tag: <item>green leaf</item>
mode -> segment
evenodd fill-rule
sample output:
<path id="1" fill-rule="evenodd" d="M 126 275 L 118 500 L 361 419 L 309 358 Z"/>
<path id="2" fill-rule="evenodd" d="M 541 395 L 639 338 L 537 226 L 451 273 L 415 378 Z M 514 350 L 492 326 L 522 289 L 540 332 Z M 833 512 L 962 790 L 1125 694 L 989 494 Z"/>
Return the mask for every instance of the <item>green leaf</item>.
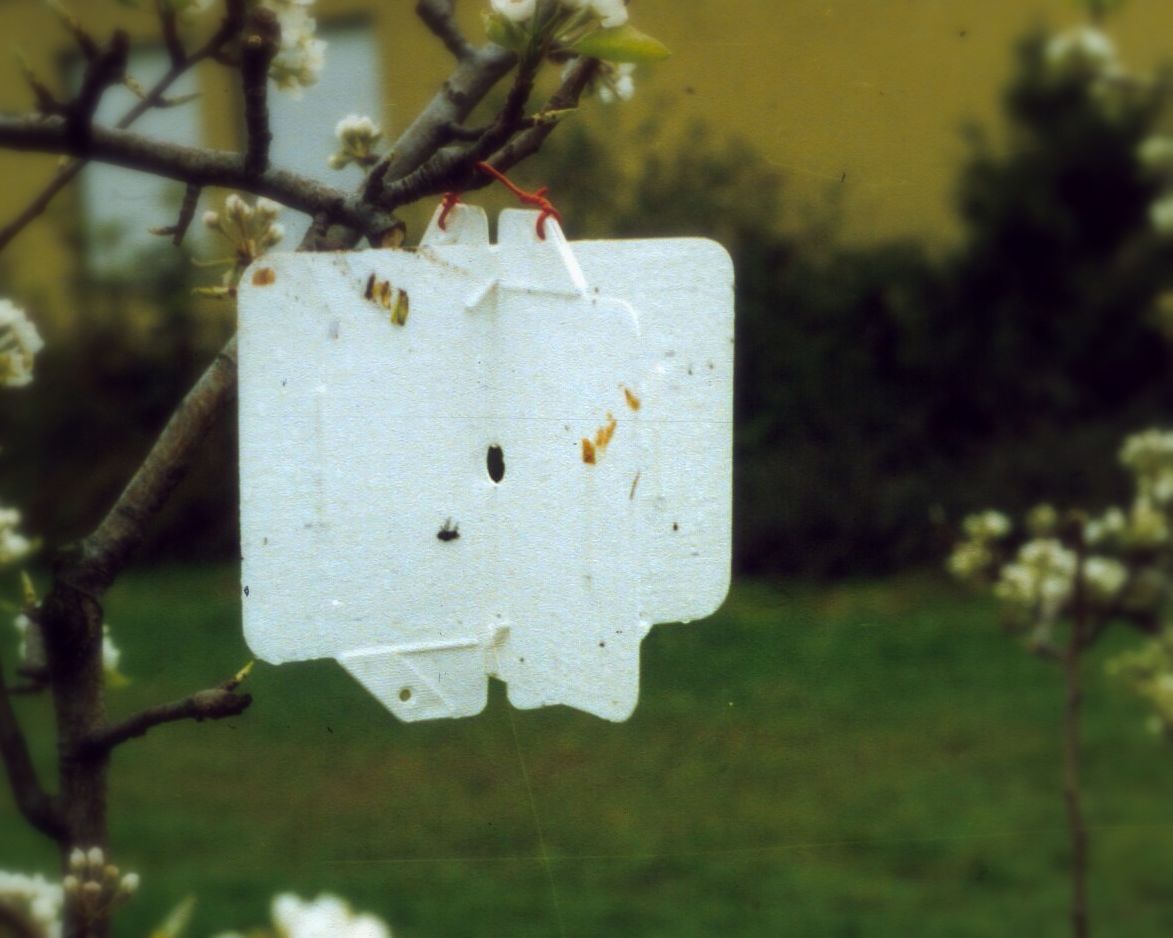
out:
<path id="1" fill-rule="evenodd" d="M 151 938 L 181 938 L 191 922 L 196 902 L 195 896 L 188 896 L 183 900 L 170 912 L 168 916 L 151 934 Z"/>
<path id="2" fill-rule="evenodd" d="M 640 31 L 629 23 L 622 26 L 597 30 L 586 35 L 571 47 L 574 52 L 582 55 L 624 63 L 645 63 L 663 60 L 671 54 L 669 49 L 658 40 Z"/>

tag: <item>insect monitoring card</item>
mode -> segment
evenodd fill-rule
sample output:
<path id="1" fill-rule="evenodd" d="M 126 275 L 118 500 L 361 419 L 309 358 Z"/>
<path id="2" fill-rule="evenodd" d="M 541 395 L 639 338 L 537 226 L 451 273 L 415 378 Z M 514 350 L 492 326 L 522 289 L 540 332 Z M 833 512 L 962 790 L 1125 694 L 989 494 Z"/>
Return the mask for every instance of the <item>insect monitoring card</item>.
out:
<path id="1" fill-rule="evenodd" d="M 733 273 L 725 250 L 701 238 L 567 243 L 555 221 L 538 238 L 535 212 L 511 210 L 500 215 L 495 245 L 483 210 L 458 204 L 441 230 L 436 215 L 420 249 L 266 256 L 246 272 L 240 291 L 239 368 L 243 617 L 247 641 L 259 657 L 273 663 L 332 657 L 403 721 L 475 715 L 485 707 L 489 676 L 505 681 L 511 703 L 524 709 L 562 703 L 616 722 L 628 718 L 638 700 L 640 643 L 653 624 L 700 618 L 716 611 L 728 589 L 731 546 Z"/>

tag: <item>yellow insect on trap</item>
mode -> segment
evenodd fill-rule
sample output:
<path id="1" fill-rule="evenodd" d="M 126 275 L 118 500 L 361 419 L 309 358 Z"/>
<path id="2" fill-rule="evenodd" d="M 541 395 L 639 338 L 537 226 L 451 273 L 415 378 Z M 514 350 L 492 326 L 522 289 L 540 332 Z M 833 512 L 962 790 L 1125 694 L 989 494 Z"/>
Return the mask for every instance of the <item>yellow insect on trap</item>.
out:
<path id="1" fill-rule="evenodd" d="M 550 218 L 540 238 L 535 211 L 505 210 L 493 245 L 485 211 L 463 204 L 438 209 L 419 249 L 268 255 L 246 272 L 239 294 L 239 396 L 243 620 L 247 642 L 260 658 L 275 663 L 333 657 L 399 718 L 407 721 L 476 715 L 486 705 L 488 676 L 505 681 L 512 704 L 525 709 L 561 703 L 618 722 L 631 715 L 639 695 L 639 646 L 653 624 L 696 619 L 714 613 L 728 590 L 731 547 L 733 271 L 724 248 L 702 238 L 569 242 Z"/>

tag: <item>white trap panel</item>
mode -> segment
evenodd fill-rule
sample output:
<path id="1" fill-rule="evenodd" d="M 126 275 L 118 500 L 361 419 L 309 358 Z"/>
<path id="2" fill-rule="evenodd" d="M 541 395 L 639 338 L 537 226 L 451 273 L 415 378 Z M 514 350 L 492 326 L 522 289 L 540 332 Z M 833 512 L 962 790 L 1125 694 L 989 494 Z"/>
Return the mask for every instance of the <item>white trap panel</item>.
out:
<path id="1" fill-rule="evenodd" d="M 434 220 L 420 249 L 266 256 L 246 272 L 240 289 L 239 370 L 242 578 L 245 635 L 255 654 L 271 663 L 334 657 L 401 720 L 470 716 L 484 708 L 489 675 L 507 682 L 510 702 L 522 709 L 562 703 L 614 721 L 629 717 L 639 697 L 639 646 L 651 625 L 711 615 L 728 589 L 730 550 L 733 312 L 731 262 L 722 247 L 701 238 L 567 243 L 556 223 L 547 221 L 547 240 L 536 237 L 534 211 L 505 211 L 493 245 L 483 210 L 459 204 L 442 232 Z"/>

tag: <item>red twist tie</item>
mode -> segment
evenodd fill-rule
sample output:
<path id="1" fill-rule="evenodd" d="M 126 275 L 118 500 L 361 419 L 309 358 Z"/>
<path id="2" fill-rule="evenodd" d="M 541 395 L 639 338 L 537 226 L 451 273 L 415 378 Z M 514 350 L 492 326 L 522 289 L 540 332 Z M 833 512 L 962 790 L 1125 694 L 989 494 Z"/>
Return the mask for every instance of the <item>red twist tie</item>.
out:
<path id="1" fill-rule="evenodd" d="M 448 217 L 455 206 L 461 202 L 461 193 L 457 191 L 450 191 L 445 194 L 441 203 L 442 209 L 437 223 L 441 231 L 446 231 L 446 225 Z"/>
<path id="2" fill-rule="evenodd" d="M 542 240 L 546 239 L 545 225 L 547 218 L 553 218 L 561 224 L 562 220 L 561 215 L 547 197 L 548 187 L 544 186 L 532 193 L 527 192 L 516 185 L 503 174 L 486 162 L 478 162 L 477 168 L 493 177 L 508 189 L 524 204 L 535 206 L 541 210 L 536 225 L 537 236 Z"/>

